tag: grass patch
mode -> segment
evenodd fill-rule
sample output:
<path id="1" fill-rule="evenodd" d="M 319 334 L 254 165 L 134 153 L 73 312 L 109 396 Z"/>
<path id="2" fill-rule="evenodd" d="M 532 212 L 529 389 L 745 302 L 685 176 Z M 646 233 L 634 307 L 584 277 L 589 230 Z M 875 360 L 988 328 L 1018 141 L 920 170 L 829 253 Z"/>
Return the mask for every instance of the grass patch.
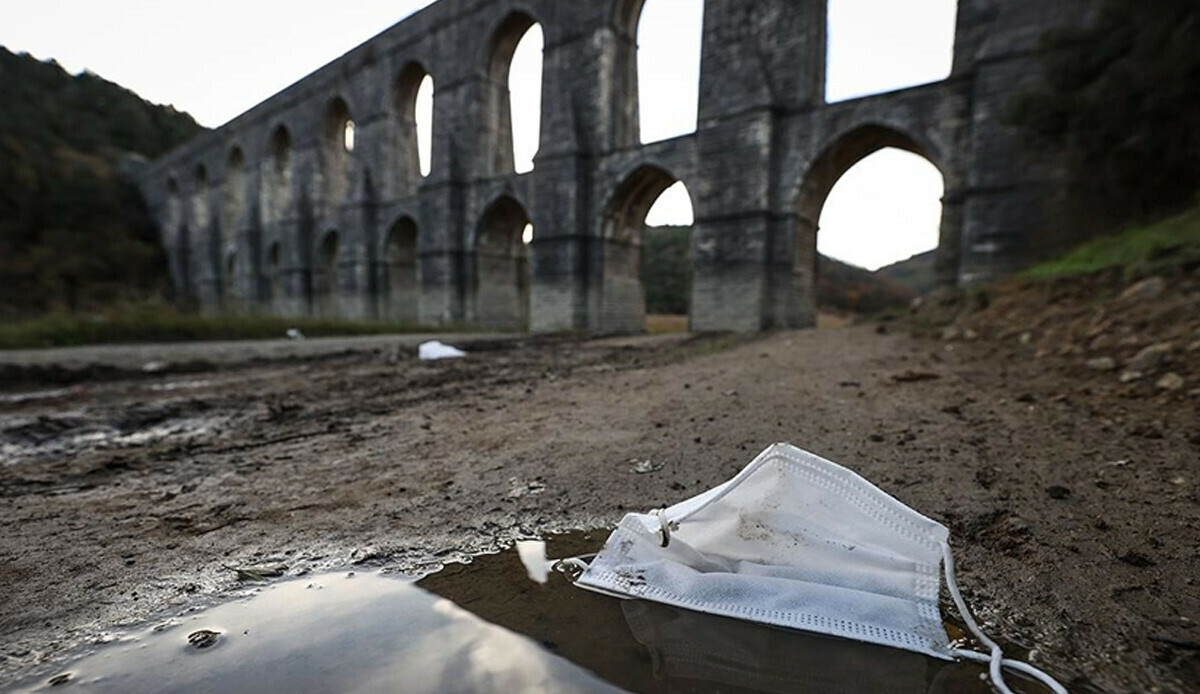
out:
<path id="1" fill-rule="evenodd" d="M 1132 228 L 1116 235 L 1102 238 L 1084 244 L 1056 259 L 1039 264 L 1022 273 L 1027 279 L 1044 280 L 1087 275 L 1120 268 L 1128 275 L 1155 270 L 1157 266 L 1176 265 L 1190 257 L 1200 255 L 1200 207 L 1154 224 Z"/>
<path id="2" fill-rule="evenodd" d="M 648 334 L 654 335 L 687 333 L 689 330 L 689 317 L 685 315 L 656 315 L 652 314 L 647 316 L 646 321 L 646 330 Z"/>
<path id="3" fill-rule="evenodd" d="M 281 339 L 291 327 L 300 330 L 306 337 L 353 336 L 429 332 L 460 332 L 461 328 L 436 327 L 310 318 L 282 318 L 259 316 L 204 316 L 179 312 L 163 304 L 116 309 L 98 314 L 51 314 L 35 318 L 0 323 L 0 349 L 44 348 L 102 344 L 130 344 L 265 339 Z"/>

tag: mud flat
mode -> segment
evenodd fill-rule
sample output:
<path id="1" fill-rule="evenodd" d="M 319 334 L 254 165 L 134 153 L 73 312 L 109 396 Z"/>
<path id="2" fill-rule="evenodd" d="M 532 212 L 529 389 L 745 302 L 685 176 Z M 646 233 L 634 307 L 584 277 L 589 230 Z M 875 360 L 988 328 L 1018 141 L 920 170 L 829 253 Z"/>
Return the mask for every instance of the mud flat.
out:
<path id="1" fill-rule="evenodd" d="M 879 333 L 865 327 L 756 337 L 675 337 L 588 341 L 560 338 L 494 344 L 459 362 L 420 363 L 402 346 L 307 360 L 219 366 L 203 374 L 158 374 L 60 387 L 38 384 L 0 400 L 0 543 L 0 679 L 13 682 L 52 659 L 165 612 L 218 601 L 246 586 L 229 567 L 283 564 L 286 577 L 325 570 L 404 573 L 560 530 L 609 527 L 626 511 L 661 507 L 723 482 L 772 441 L 789 441 L 853 468 L 905 503 L 950 526 L 965 594 L 987 628 L 1081 691 L 1193 691 L 1200 686 L 1200 592 L 1196 582 L 1200 530 L 1195 399 L 1119 398 L 1100 385 L 1112 374 L 1082 372 L 1067 358 L 1036 355 L 1018 341 L 953 342 Z M 470 611 L 469 595 L 454 602 Z"/>

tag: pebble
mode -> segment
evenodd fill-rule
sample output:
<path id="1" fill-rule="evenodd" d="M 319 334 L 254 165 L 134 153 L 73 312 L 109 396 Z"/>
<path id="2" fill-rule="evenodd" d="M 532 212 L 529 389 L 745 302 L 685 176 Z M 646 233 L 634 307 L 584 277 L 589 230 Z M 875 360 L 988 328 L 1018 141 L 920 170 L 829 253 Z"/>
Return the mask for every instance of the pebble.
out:
<path id="1" fill-rule="evenodd" d="M 1186 384 L 1185 380 L 1179 375 L 1175 373 L 1168 373 L 1156 382 L 1156 387 L 1162 390 L 1170 392 L 1181 390 Z"/>
<path id="2" fill-rule="evenodd" d="M 1110 357 L 1100 357 L 1102 358 L 1091 359 L 1086 362 L 1087 368 L 1098 371 L 1115 371 L 1118 367 L 1116 360 Z"/>
<path id="3" fill-rule="evenodd" d="M 1142 349 L 1126 366 L 1128 371 L 1151 373 L 1161 367 L 1172 350 L 1172 345 L 1168 343 L 1159 343 Z"/>
<path id="4" fill-rule="evenodd" d="M 1071 490 L 1065 486 L 1055 485 L 1048 488 L 1047 491 L 1048 495 L 1053 499 L 1058 500 L 1063 500 L 1069 498 L 1071 495 Z"/>

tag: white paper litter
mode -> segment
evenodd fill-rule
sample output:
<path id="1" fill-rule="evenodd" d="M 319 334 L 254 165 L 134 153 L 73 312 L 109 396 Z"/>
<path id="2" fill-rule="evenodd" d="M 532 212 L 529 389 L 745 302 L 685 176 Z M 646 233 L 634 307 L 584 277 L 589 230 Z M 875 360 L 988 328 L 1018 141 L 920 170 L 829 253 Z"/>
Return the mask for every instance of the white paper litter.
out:
<path id="1" fill-rule="evenodd" d="M 433 361 L 449 359 L 458 359 L 466 357 L 467 353 L 455 347 L 436 341 L 430 341 L 419 346 L 419 358 L 423 361 Z"/>

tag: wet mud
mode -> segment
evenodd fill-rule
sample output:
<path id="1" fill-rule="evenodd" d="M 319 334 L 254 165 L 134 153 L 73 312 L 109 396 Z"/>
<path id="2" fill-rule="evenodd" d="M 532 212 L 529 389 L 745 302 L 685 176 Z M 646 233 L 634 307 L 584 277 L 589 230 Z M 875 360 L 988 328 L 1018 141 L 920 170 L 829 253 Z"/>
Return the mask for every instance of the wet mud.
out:
<path id="1" fill-rule="evenodd" d="M 49 382 L 0 391 L 0 652 L 0 682 L 13 683 L 86 645 L 124 634 L 156 616 L 217 604 L 246 591 L 247 579 L 310 576 L 331 570 L 412 575 L 517 541 L 575 528 L 611 527 L 627 512 L 664 507 L 726 481 L 768 444 L 786 440 L 851 468 L 903 502 L 949 527 L 964 594 L 987 632 L 1062 679 L 1073 692 L 1200 692 L 1200 468 L 1200 399 L 1124 396 L 1106 387 L 1113 375 L 1079 370 L 1072 360 L 1037 355 L 1018 341 L 947 344 L 863 327 L 737 339 L 722 337 L 511 341 L 478 347 L 462 362 L 426 364 L 401 347 L 313 360 L 248 364 L 196 374 L 147 374 L 62 388 Z M 441 573 L 443 584 L 419 586 L 594 673 L 605 669 L 574 650 L 568 632 L 616 634 L 654 670 L 654 658 L 620 609 L 581 608 L 571 630 L 554 630 L 591 596 L 577 589 L 560 603 L 524 578 L 509 605 L 555 605 L 531 627 L 486 599 L 494 579 L 466 573 L 455 586 L 453 567 Z M 203 655 L 233 651 L 220 641 Z"/>
<path id="2" fill-rule="evenodd" d="M 605 597 L 572 586 L 570 574 L 550 558 L 595 551 L 607 532 L 594 530 L 523 542 L 503 553 L 480 556 L 418 579 L 378 572 L 342 572 L 293 578 L 253 590 L 243 598 L 202 610 L 188 610 L 109 638 L 110 643 L 90 646 L 81 658 L 47 666 L 13 692 L 82 690 L 116 694 L 168 691 L 248 693 L 266 691 L 315 692 L 513 692 L 768 693 L 988 694 L 981 665 L 944 662 L 905 651 L 716 617 L 648 602 Z M 1017 692 L 1041 692 L 1039 686 L 1013 678 Z"/>

